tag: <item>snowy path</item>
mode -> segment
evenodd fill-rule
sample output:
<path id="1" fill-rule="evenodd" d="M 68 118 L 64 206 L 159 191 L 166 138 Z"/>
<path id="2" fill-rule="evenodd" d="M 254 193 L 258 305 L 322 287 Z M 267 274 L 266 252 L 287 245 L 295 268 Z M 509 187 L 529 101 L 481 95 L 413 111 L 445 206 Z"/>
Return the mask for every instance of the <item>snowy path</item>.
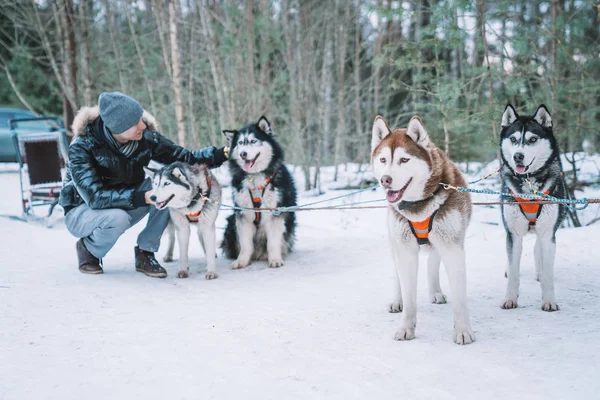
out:
<path id="1" fill-rule="evenodd" d="M 192 242 L 189 280 L 176 279 L 177 263 L 166 264 L 170 276 L 166 280 L 151 279 L 133 270 L 133 248 L 141 223 L 126 234 L 105 259 L 105 275 L 87 276 L 77 272 L 73 238 L 61 225 L 53 230 L 0 217 L 0 399 L 226 399 L 363 399 L 477 399 L 556 399 L 597 397 L 600 384 L 594 371 L 600 350 L 599 250 L 596 246 L 600 226 L 559 230 L 556 269 L 556 289 L 561 312 L 542 313 L 540 285 L 534 280 L 533 237 L 527 238 L 523 254 L 520 307 L 514 311 L 499 308 L 505 290 L 503 229 L 498 209 L 477 208 L 467 238 L 469 305 L 477 342 L 467 347 L 453 344 L 451 306 L 428 304 L 424 257 L 420 267 L 417 338 L 407 343 L 392 340 L 401 316 L 385 312 L 392 293 L 392 270 L 384 220 L 385 210 L 299 213 L 297 248 L 281 269 L 271 270 L 262 262 L 240 271 L 230 270 L 228 261 L 220 257 L 217 264 L 219 280 L 204 281 L 204 261 L 198 243 Z M 18 175 L 5 172 L 0 174 L 3 197 L 0 214 L 18 214 Z M 449 295 L 445 272 L 442 268 L 442 288 Z M 377 198 L 377 194 L 365 194 L 361 199 Z M 222 212 L 219 224 L 222 228 L 226 212 Z"/>

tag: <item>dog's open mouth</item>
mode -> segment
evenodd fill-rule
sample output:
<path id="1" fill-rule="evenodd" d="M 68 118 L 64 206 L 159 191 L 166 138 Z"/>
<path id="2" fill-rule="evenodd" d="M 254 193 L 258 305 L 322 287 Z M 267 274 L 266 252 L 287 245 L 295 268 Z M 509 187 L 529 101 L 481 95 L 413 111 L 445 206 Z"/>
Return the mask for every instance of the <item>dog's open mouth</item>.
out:
<path id="1" fill-rule="evenodd" d="M 527 172 L 529 168 L 532 164 L 535 159 L 535 156 L 530 163 L 530 164 L 526 166 L 522 164 L 517 163 L 515 169 L 518 174 L 523 174 Z"/>
<path id="2" fill-rule="evenodd" d="M 170 197 L 165 200 L 161 202 L 157 202 L 155 203 L 155 207 L 158 209 L 162 209 L 173 199 L 175 195 L 173 193 Z"/>
<path id="3" fill-rule="evenodd" d="M 400 200 L 402 197 L 405 191 L 411 182 L 412 181 L 412 177 L 411 177 L 404 187 L 399 190 L 388 190 L 386 193 L 386 198 L 389 203 L 394 203 Z"/>
<path id="4" fill-rule="evenodd" d="M 249 169 L 253 167 L 256 161 L 260 155 L 260 151 L 253 160 L 246 160 L 243 165 L 242 168 L 245 172 L 249 171 Z"/>

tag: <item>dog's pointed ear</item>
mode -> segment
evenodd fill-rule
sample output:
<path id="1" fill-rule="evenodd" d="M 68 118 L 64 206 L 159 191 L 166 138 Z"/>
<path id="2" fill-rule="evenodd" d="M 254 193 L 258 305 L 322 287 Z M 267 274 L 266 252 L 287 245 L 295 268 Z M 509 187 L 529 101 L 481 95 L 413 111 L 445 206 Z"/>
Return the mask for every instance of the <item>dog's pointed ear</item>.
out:
<path id="1" fill-rule="evenodd" d="M 426 149 L 430 146 L 430 140 L 428 134 L 423 125 L 421 117 L 414 115 L 409 122 L 406 133 L 417 145 Z"/>
<path id="2" fill-rule="evenodd" d="M 229 145 L 231 146 L 233 138 L 239 132 L 236 130 L 223 130 L 222 133 L 226 138 L 228 142 Z"/>
<path id="3" fill-rule="evenodd" d="M 157 169 L 153 169 L 149 167 L 145 166 L 144 169 L 146 177 L 152 179 L 150 180 L 154 179 L 155 174 L 159 171 Z"/>
<path id="4" fill-rule="evenodd" d="M 533 118 L 537 123 L 546 128 L 552 128 L 552 119 L 547 107 L 543 104 L 538 107 L 538 108 Z"/>
<path id="5" fill-rule="evenodd" d="M 172 173 L 174 177 L 184 183 L 187 183 L 188 181 L 188 180 L 184 173 L 179 167 L 176 167 L 172 169 Z"/>
<path id="6" fill-rule="evenodd" d="M 501 123 L 501 127 L 506 127 L 510 125 L 519 118 L 519 117 L 516 111 L 512 105 L 508 104 L 505 109 L 502 116 Z"/>
<path id="7" fill-rule="evenodd" d="M 256 125 L 260 129 L 264 132 L 270 135 L 272 135 L 272 131 L 271 124 L 264 115 L 259 118 L 259 119 Z"/>
<path id="8" fill-rule="evenodd" d="M 391 131 L 386 122 L 381 116 L 377 116 L 374 121 L 372 132 L 371 151 L 373 152 L 380 142 L 391 133 Z"/>

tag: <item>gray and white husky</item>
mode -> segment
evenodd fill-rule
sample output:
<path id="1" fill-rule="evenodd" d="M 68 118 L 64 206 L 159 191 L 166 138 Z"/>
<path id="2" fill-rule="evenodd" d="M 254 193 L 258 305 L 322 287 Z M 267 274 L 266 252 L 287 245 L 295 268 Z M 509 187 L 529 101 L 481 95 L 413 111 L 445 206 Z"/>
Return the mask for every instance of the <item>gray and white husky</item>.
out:
<path id="1" fill-rule="evenodd" d="M 530 194 L 532 190 L 558 198 L 567 198 L 566 186 L 563 178 L 558 145 L 553 133 L 551 114 L 544 105 L 540 105 L 533 116 L 519 116 L 510 103 L 502 114 L 501 149 L 502 162 L 501 173 L 503 192 L 511 192 L 515 194 Z M 517 197 L 509 197 L 502 200 L 514 204 L 502 205 L 502 217 L 506 232 L 506 241 L 508 260 L 507 276 L 508 284 L 505 298 L 501 306 L 504 310 L 518 307 L 520 262 L 524 235 L 531 232 L 537 235 L 534 251 L 534 258 L 537 280 L 541 282 L 542 296 L 542 311 L 555 311 L 559 310 L 554 291 L 554 264 L 556 248 L 556 232 L 566 215 L 565 205 L 549 204 L 539 204 L 539 201 L 530 201 Z"/>
<path id="2" fill-rule="evenodd" d="M 193 165 L 179 162 L 175 162 L 158 170 L 145 168 L 147 175 L 153 179 L 153 190 L 150 198 L 158 209 L 169 208 L 170 220 L 167 230 L 169 241 L 164 261 L 168 262 L 173 260 L 175 233 L 177 234 L 180 256 L 180 270 L 178 274 L 178 278 L 187 278 L 189 274 L 188 255 L 190 232 L 190 227 L 193 223 L 197 226 L 198 238 L 206 256 L 207 268 L 206 279 L 214 279 L 218 277 L 216 270 L 216 231 L 215 222 L 218 214 L 221 197 L 221 188 L 218 182 L 206 166 L 201 164 Z M 211 201 L 205 201 L 206 197 Z"/>

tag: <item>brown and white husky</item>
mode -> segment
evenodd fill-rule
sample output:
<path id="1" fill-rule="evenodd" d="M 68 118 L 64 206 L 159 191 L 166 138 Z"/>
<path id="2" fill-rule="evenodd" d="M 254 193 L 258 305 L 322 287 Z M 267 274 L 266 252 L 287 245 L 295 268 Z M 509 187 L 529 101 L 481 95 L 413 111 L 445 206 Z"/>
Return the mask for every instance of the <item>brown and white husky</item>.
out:
<path id="1" fill-rule="evenodd" d="M 458 169 L 439 148 L 432 143 L 418 115 L 411 119 L 406 129 L 391 130 L 382 117 L 378 116 L 374 122 L 372 133 L 371 162 L 376 177 L 385 190 L 388 203 L 388 229 L 397 276 L 397 282 L 393 301 L 389 308 L 389 312 L 403 312 L 401 325 L 395 336 L 395 340 L 410 340 L 415 338 L 418 258 L 420 248 L 429 247 L 428 272 L 430 302 L 444 304 L 447 300 L 441 289 L 439 279 L 440 261 L 444 262 L 448 276 L 454 319 L 454 341 L 459 344 L 470 344 L 476 339 L 471 328 L 466 298 L 466 270 L 464 244 L 465 234 L 471 213 L 471 202 L 469 194 L 443 189 L 440 183 L 463 187 L 467 185 Z"/>

